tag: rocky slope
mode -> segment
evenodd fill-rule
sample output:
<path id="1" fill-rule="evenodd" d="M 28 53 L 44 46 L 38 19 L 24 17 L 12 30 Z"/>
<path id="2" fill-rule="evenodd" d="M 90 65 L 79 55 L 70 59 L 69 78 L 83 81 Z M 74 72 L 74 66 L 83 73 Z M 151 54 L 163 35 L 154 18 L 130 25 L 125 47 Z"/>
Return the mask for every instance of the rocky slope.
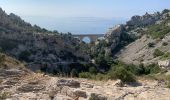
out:
<path id="1" fill-rule="evenodd" d="M 104 51 L 105 55 L 109 55 L 111 51 L 113 57 L 120 59 L 119 60 L 129 64 L 130 63 L 138 64 L 142 63 L 147 64 L 158 62 L 159 59 L 160 61 L 160 57 L 154 57 L 153 54 L 156 49 L 158 49 L 165 53 L 168 53 L 169 51 L 169 43 L 170 37 L 169 39 L 170 27 L 169 25 L 170 21 L 170 10 L 167 10 L 166 8 L 166 10 L 152 14 L 150 14 L 146 13 L 145 15 L 141 16 L 133 16 L 127 23 L 122 25 L 118 25 L 112 28 L 110 28 L 108 32 L 106 32 L 104 40 L 107 43 L 103 44 L 103 47 L 106 47 L 101 51 Z M 151 44 L 155 45 L 153 47 L 149 47 L 150 43 Z"/>
<path id="2" fill-rule="evenodd" d="M 30 68 L 35 71 L 35 70 L 39 70 L 43 66 L 47 67 L 51 67 L 48 69 L 51 69 L 57 67 L 59 62 L 65 63 L 72 62 L 85 62 L 89 60 L 89 58 L 87 54 L 86 54 L 79 48 L 81 44 L 80 43 L 77 39 L 73 38 L 71 34 L 61 34 L 57 32 L 52 32 L 45 29 L 43 29 L 35 25 L 33 26 L 30 24 L 24 21 L 18 16 L 14 14 L 7 15 L 1 8 L 0 11 L 0 45 L 1 51 L 22 61 L 28 62 L 27 63 L 29 68 Z"/>
<path id="3" fill-rule="evenodd" d="M 170 25 L 169 27 L 170 19 L 170 12 L 164 13 L 163 11 L 162 14 L 158 13 L 152 15 L 148 15 L 147 13 L 147 16 L 151 16 L 149 18 L 149 20 L 154 19 L 153 20 L 154 21 L 151 21 L 138 31 L 134 32 L 134 30 L 129 33 L 136 34 L 142 34 L 137 40 L 131 43 L 125 47 L 118 53 L 117 54 L 118 59 L 124 62 L 130 64 L 128 63 L 138 64 L 142 63 L 146 65 L 153 63 L 158 63 L 159 60 L 166 60 L 170 59 L 168 58 L 170 50 L 170 44 L 169 46 L 170 40 Z M 144 20 L 139 22 L 134 18 L 132 16 L 132 20 L 128 22 L 127 23 L 128 27 L 130 22 L 131 23 L 136 21 L 137 24 L 138 25 L 134 24 L 135 26 L 142 25 L 144 25 L 139 23 L 144 23 L 149 21 L 144 21 Z M 157 50 L 159 50 L 164 53 L 163 57 L 159 56 L 158 57 L 154 57 L 154 52 Z M 143 17 L 139 17 L 138 20 L 141 19 L 145 18 L 146 16 L 145 14 Z M 153 18 L 157 18 L 155 19 Z M 137 30 L 139 30 L 138 28 Z M 165 57 L 166 56 L 168 57 Z M 151 19 L 150 18 L 151 17 Z"/>

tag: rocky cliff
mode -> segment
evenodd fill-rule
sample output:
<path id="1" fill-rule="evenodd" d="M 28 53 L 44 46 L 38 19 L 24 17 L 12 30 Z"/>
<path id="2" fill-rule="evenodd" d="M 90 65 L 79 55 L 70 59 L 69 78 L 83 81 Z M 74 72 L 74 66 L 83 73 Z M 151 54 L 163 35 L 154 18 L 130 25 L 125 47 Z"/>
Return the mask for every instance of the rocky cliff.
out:
<path id="1" fill-rule="evenodd" d="M 87 62 L 89 59 L 87 54 L 86 54 L 79 48 L 81 44 L 80 43 L 77 39 L 73 38 L 71 34 L 61 34 L 57 32 L 47 31 L 49 30 L 43 29 L 41 28 L 36 25 L 32 26 L 32 25 L 24 21 L 18 16 L 14 14 L 7 15 L 1 8 L 0 11 L 0 45 L 1 51 L 22 61 L 26 61 L 30 68 L 34 70 L 38 70 L 43 66 L 54 68 L 58 66 L 58 62 L 66 63 L 73 62 Z"/>
<path id="2" fill-rule="evenodd" d="M 146 13 L 145 15 L 141 16 L 133 16 L 126 24 L 122 25 L 118 25 L 114 27 L 109 29 L 107 33 L 106 31 L 105 38 L 104 40 L 107 42 L 108 48 L 109 49 L 110 49 L 113 55 L 123 47 L 127 45 L 135 40 L 140 38 L 144 35 L 150 35 L 154 36 L 154 35 L 158 37 L 162 37 L 167 34 L 168 34 L 169 31 L 168 26 L 170 16 L 169 13 L 170 11 L 166 9 L 166 10 L 152 14 L 150 14 Z M 155 29 L 160 29 L 160 31 L 158 30 L 153 31 L 155 32 L 151 32 Z"/>

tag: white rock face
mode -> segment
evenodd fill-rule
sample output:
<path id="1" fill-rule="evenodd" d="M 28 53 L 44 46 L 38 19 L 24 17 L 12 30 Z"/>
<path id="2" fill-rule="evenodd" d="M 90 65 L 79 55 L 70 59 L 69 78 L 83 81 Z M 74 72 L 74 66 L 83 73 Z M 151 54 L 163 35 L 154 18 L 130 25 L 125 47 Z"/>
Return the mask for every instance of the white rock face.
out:
<path id="1" fill-rule="evenodd" d="M 107 43 L 112 45 L 110 47 L 111 49 L 111 51 L 115 49 L 116 47 L 120 42 L 120 37 L 124 29 L 124 26 L 122 25 L 118 25 L 114 27 L 109 29 L 108 32 L 106 32 L 105 36 L 104 36 Z"/>
<path id="2" fill-rule="evenodd" d="M 168 69 L 170 66 L 170 61 L 168 60 L 164 60 L 166 61 L 158 61 L 158 64 L 160 67 Z"/>

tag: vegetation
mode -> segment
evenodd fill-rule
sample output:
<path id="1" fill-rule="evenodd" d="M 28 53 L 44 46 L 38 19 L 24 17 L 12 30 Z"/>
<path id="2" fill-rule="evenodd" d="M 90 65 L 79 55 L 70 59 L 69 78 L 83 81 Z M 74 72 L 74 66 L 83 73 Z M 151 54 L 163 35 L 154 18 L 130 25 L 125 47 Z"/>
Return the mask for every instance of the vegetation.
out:
<path id="1" fill-rule="evenodd" d="M 163 42 L 162 45 L 163 46 L 167 46 L 169 44 L 167 42 Z"/>
<path id="2" fill-rule="evenodd" d="M 149 26 L 147 31 L 145 32 L 150 35 L 154 38 L 156 38 L 154 39 L 158 38 L 162 39 L 165 35 L 170 33 L 170 26 L 167 25 L 168 22 L 170 22 L 170 20 L 166 20 L 160 23 L 161 24 L 156 24 Z"/>
<path id="3" fill-rule="evenodd" d="M 5 55 L 4 54 L 0 54 L 0 65 L 5 59 Z"/>
<path id="4" fill-rule="evenodd" d="M 163 56 L 164 54 L 165 53 L 159 50 L 160 49 L 155 49 L 154 53 L 153 54 L 154 58 L 155 57 Z"/>
<path id="5" fill-rule="evenodd" d="M 19 55 L 19 60 L 25 61 L 29 61 L 29 56 L 32 54 L 30 52 L 26 50 L 27 51 L 22 51 Z"/>
<path id="6" fill-rule="evenodd" d="M 148 47 L 151 48 L 155 46 L 155 43 L 151 42 L 149 44 L 148 42 Z"/>
<path id="7" fill-rule="evenodd" d="M 170 88 L 170 76 L 169 74 L 166 78 L 167 82 L 167 87 Z"/>
<path id="8" fill-rule="evenodd" d="M 119 79 L 123 81 L 124 82 L 135 82 L 135 78 L 133 74 L 129 71 L 127 71 L 123 66 L 119 66 L 115 68 L 113 66 L 113 68 L 108 74 L 111 80 L 112 79 Z"/>
<path id="9" fill-rule="evenodd" d="M 151 64 L 147 66 L 145 66 L 142 64 L 141 64 L 138 66 L 131 64 L 128 65 L 118 61 L 115 61 L 111 66 L 109 70 L 104 72 L 100 72 L 99 70 L 98 72 L 94 71 L 97 73 L 90 73 L 89 71 L 85 72 L 83 72 L 79 73 L 79 77 L 81 78 L 85 78 L 97 80 L 102 80 L 115 79 L 119 79 L 123 81 L 124 82 L 134 82 L 136 80 L 136 76 L 146 75 L 155 74 L 159 73 L 161 70 L 157 64 Z"/>
<path id="10" fill-rule="evenodd" d="M 168 53 L 163 53 L 165 54 L 161 56 L 162 61 L 163 60 L 167 60 L 170 59 L 170 52 L 166 52 Z"/>
<path id="11" fill-rule="evenodd" d="M 7 92 L 4 92 L 0 93 L 0 100 L 6 100 L 9 96 L 10 98 L 10 94 Z"/>

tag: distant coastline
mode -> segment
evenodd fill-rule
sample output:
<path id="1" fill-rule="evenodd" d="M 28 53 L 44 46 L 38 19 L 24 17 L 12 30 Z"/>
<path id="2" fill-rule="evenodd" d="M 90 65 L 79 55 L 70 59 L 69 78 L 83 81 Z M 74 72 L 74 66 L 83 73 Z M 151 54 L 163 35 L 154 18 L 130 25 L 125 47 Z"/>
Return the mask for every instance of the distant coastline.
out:
<path id="1" fill-rule="evenodd" d="M 31 23 L 32 24 L 37 24 L 37 25 L 45 28 L 51 30 L 56 30 L 60 32 L 66 33 L 67 32 L 71 32 L 73 34 L 101 34 L 105 33 L 108 28 L 112 27 L 117 24 L 121 24 L 126 22 L 126 19 L 118 18 L 108 18 L 92 17 L 66 17 L 60 18 L 62 17 L 56 18 L 39 17 L 23 17 L 23 19 Z"/>

